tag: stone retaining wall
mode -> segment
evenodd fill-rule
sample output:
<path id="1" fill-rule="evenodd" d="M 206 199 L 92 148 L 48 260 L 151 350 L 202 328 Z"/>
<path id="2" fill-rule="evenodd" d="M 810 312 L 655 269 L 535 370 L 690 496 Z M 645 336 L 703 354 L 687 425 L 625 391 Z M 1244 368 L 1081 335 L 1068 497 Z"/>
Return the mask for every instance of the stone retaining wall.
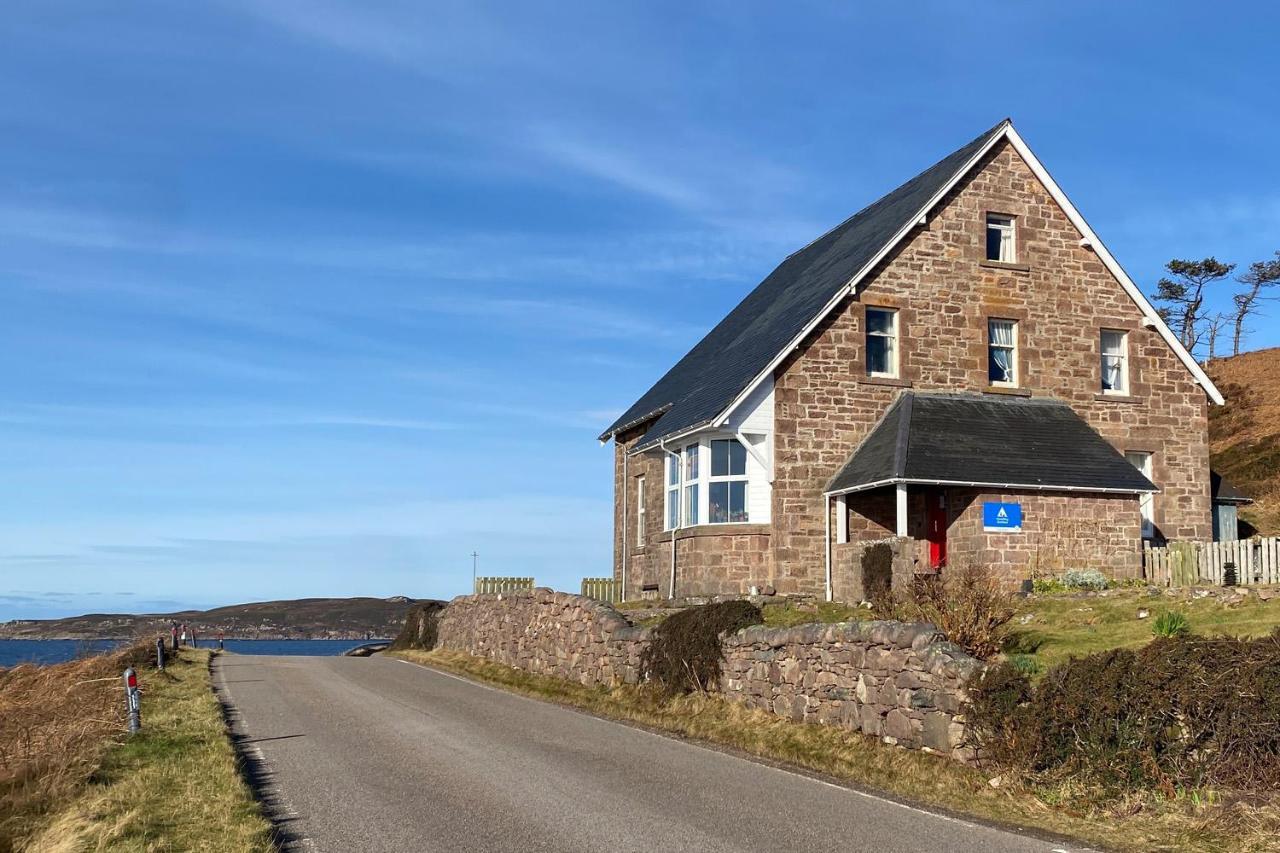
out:
<path id="1" fill-rule="evenodd" d="M 839 725 L 906 748 L 931 750 L 967 762 L 973 755 L 964 744 L 965 683 L 984 665 L 948 641 L 930 624 L 870 621 L 777 628 L 754 626 L 724 638 L 725 662 L 720 687 L 724 697 L 800 722 Z M 526 591 L 457 597 L 438 617 L 438 647 L 471 653 L 537 674 L 553 676 L 587 685 L 608 687 L 639 682 L 639 656 L 650 630 L 633 627 L 610 605 L 577 595 L 542 588 Z"/>
<path id="2" fill-rule="evenodd" d="M 974 757 L 964 742 L 965 683 L 984 665 L 950 642 L 931 624 L 870 621 L 805 625 L 789 628 L 750 627 L 725 638 L 722 691 L 726 696 L 795 721 L 840 725 L 906 748 L 927 749 L 967 762 Z"/>
<path id="3" fill-rule="evenodd" d="M 619 683 L 635 684 L 639 678 L 639 654 L 649 630 L 632 627 L 614 608 L 603 602 L 577 595 L 538 588 L 528 591 L 461 596 L 452 600 L 438 618 L 438 646 L 480 656 L 537 674 L 554 676 L 591 686 L 613 686 Z"/>

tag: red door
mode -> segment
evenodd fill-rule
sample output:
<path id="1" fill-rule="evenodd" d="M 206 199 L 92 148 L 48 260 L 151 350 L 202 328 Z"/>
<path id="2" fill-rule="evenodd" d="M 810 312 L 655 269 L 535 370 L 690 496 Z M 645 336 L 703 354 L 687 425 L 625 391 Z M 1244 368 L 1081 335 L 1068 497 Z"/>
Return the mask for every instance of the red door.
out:
<path id="1" fill-rule="evenodd" d="M 948 524 L 946 498 L 944 492 L 929 492 L 926 498 L 928 504 L 927 511 L 927 538 L 929 545 L 929 560 L 930 568 L 936 571 L 946 566 L 947 550 L 947 528 Z"/>

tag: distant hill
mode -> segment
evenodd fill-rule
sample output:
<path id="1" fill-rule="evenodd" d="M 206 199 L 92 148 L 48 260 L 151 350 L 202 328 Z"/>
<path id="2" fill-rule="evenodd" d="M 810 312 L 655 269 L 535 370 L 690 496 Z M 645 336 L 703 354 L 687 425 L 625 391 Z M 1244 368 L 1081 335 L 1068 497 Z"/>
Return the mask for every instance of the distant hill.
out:
<path id="1" fill-rule="evenodd" d="M 167 634 L 172 621 L 193 626 L 200 636 L 211 639 L 220 633 L 229 638 L 289 639 L 354 639 L 395 637 L 403 627 L 406 614 L 416 600 L 402 596 L 389 598 L 314 598 L 233 605 L 204 611 L 191 610 L 164 614 L 93 614 L 50 620 L 16 620 L 0 624 L 0 639 L 91 638 L 129 638 L 141 635 Z"/>
<path id="2" fill-rule="evenodd" d="M 1280 347 L 1255 351 L 1228 358 L 1216 359 L 1206 365 L 1206 370 L 1227 399 L 1227 406 L 1210 408 L 1209 417 L 1211 464 L 1216 471 L 1250 497 L 1255 498 L 1255 503 L 1241 508 L 1241 516 L 1264 535 L 1280 535 Z"/>

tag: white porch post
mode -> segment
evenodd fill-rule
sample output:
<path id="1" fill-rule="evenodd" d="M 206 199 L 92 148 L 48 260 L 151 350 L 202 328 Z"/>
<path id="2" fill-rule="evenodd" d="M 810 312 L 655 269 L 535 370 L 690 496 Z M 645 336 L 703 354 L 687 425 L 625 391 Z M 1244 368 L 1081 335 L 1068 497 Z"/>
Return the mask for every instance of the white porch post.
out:
<path id="1" fill-rule="evenodd" d="M 896 535 L 903 538 L 907 537 L 908 533 L 907 510 L 908 503 L 907 498 L 907 483 L 898 483 L 896 487 Z"/>

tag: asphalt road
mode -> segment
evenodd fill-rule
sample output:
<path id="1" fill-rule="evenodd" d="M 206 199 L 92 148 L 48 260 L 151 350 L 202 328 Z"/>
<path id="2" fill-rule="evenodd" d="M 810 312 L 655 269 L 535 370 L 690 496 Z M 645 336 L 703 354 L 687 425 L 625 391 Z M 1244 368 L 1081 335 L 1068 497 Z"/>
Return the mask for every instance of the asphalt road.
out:
<path id="1" fill-rule="evenodd" d="M 285 837 L 285 849 L 348 853 L 363 851 L 836 851 L 1049 851 L 1066 849 L 1062 845 L 941 816 L 830 783 L 477 684 L 440 672 L 388 658 L 222 656 L 215 661 L 215 679 L 263 795 Z"/>

